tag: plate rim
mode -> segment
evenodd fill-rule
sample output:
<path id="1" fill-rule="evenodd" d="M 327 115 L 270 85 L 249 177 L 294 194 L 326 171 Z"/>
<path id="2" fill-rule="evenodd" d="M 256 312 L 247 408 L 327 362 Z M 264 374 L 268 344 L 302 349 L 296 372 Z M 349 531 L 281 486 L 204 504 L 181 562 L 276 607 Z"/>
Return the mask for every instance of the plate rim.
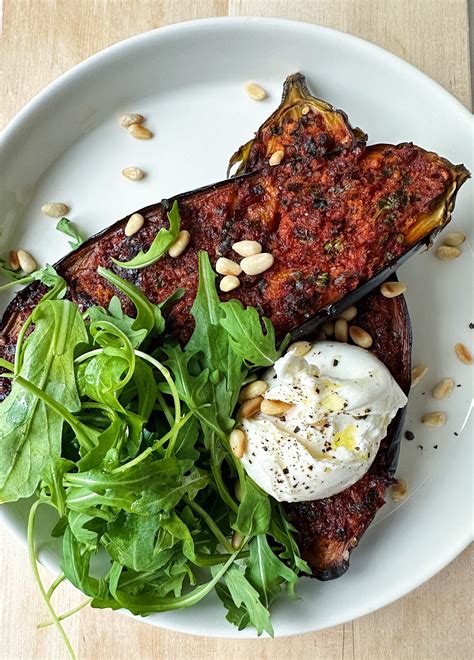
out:
<path id="1" fill-rule="evenodd" d="M 175 33 L 181 33 L 185 38 L 187 33 L 209 27 L 218 29 L 220 26 L 231 25 L 237 30 L 251 25 L 286 26 L 290 30 L 305 30 L 314 34 L 328 34 L 364 50 L 372 57 L 384 58 L 409 75 L 415 76 L 435 93 L 439 94 L 448 102 L 452 104 L 454 110 L 463 121 L 470 122 L 473 116 L 468 108 L 444 87 L 425 73 L 399 56 L 367 40 L 343 31 L 309 22 L 280 18 L 244 16 L 224 16 L 180 22 L 156 28 L 119 41 L 91 55 L 63 73 L 32 97 L 6 125 L 0 135 L 4 145 L 11 140 L 15 140 L 17 132 L 22 130 L 23 124 L 34 118 L 35 113 L 60 90 L 95 68 L 99 64 L 114 56 L 122 50 Z M 451 542 L 441 561 L 432 561 L 424 570 L 420 568 L 415 579 L 411 579 L 408 586 L 404 583 L 397 592 L 393 591 L 388 595 L 383 591 L 376 597 L 371 598 L 370 604 L 357 608 L 357 613 L 351 613 L 351 607 L 346 608 L 343 614 L 328 623 L 304 625 L 294 632 L 284 632 L 285 636 L 299 635 L 331 627 L 366 615 L 394 602 L 413 591 L 442 570 L 466 549 L 473 540 L 473 530 L 466 529 L 466 534 L 456 539 L 457 543 Z M 153 619 L 136 616 L 124 610 L 118 610 L 123 614 L 150 624 L 183 633 L 220 638 L 253 638 L 257 636 L 252 630 L 238 631 L 230 627 L 228 633 L 220 631 L 212 632 L 190 631 L 172 621 L 161 622 Z M 9 521 L 5 511 L 0 507 L 0 522 L 25 548 L 26 539 L 19 529 Z M 55 570 L 54 562 L 44 560 L 40 562 L 50 570 Z"/>

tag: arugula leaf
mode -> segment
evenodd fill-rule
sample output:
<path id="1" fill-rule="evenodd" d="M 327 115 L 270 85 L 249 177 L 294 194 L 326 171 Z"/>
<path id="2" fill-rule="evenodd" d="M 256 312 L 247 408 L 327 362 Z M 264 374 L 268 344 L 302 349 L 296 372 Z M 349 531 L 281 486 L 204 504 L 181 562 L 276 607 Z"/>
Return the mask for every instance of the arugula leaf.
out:
<path id="1" fill-rule="evenodd" d="M 199 253 L 199 287 L 192 310 L 195 321 L 194 333 L 184 350 L 172 337 L 163 337 L 165 323 L 162 312 L 184 294 L 179 290 L 158 306 L 151 303 L 136 286 L 102 267 L 97 271 L 131 301 L 136 309 L 136 319 L 124 314 L 119 297 L 113 296 L 107 308 L 93 307 L 82 317 L 72 304 L 56 300 L 54 308 L 40 305 L 22 329 L 17 349 L 18 361 L 3 366 L 12 372 L 15 407 L 6 401 L 0 412 L 0 499 L 3 495 L 1 477 L 19 457 L 26 462 L 20 471 L 7 479 L 7 497 L 31 494 L 41 477 L 40 501 L 52 505 L 61 517 L 51 534 L 64 535 L 62 569 L 69 580 L 93 599 L 93 607 L 127 608 L 137 615 L 190 607 L 215 588 L 227 610 L 227 619 L 241 628 L 251 625 L 272 635 L 268 607 L 284 586 L 292 598 L 298 572 L 309 571 L 294 540 L 294 530 L 279 507 L 246 474 L 231 452 L 228 441 L 238 394 L 251 369 L 268 364 L 279 357 L 282 347 L 275 346 L 275 332 L 268 320 L 260 321 L 257 311 L 234 302 L 222 303 L 216 290 L 216 277 L 206 253 Z M 20 451 L 11 440 L 3 441 L 2 431 L 14 432 L 18 421 L 35 414 L 35 405 L 42 415 L 33 418 Z M 113 564 L 105 577 L 92 577 L 90 563 L 96 553 L 105 551 Z M 54 286 L 45 296 L 63 295 L 66 283 L 51 268 L 40 275 Z M 230 540 L 234 529 L 245 537 L 240 550 L 234 553 Z M 238 503 L 231 494 L 234 482 L 239 481 L 242 498 Z M 213 577 L 194 588 L 204 570 Z M 67 310 L 72 305 L 74 321 L 57 310 Z M 44 433 L 44 420 L 50 418 L 56 423 Z M 38 448 L 45 464 L 36 466 Z M 36 323 L 35 331 L 27 337 L 28 326 Z M 57 337 L 63 337 L 59 351 Z"/>
<path id="2" fill-rule="evenodd" d="M 183 553 L 186 558 L 194 562 L 196 558 L 194 543 L 193 537 L 188 527 L 175 511 L 172 511 L 162 515 L 162 526 L 174 539 L 182 542 Z"/>
<path id="3" fill-rule="evenodd" d="M 260 600 L 259 593 L 249 582 L 240 568 L 232 564 L 224 576 L 224 580 L 230 595 L 236 607 L 239 608 L 244 605 L 249 617 L 249 621 L 254 625 L 259 636 L 264 630 L 273 638 L 274 632 L 270 620 L 269 612 Z M 233 615 L 235 618 L 235 611 Z"/>
<path id="4" fill-rule="evenodd" d="M 272 513 L 268 532 L 278 543 L 282 545 L 284 549 L 280 553 L 280 558 L 288 560 L 293 570 L 311 575 L 311 570 L 306 561 L 301 558 L 298 546 L 294 538 L 296 531 L 295 527 L 288 521 L 283 511 L 281 504 L 272 500 Z"/>
<path id="5" fill-rule="evenodd" d="M 249 537 L 266 533 L 270 524 L 271 508 L 269 496 L 265 493 L 248 478 L 245 479 L 245 489 L 238 510 L 237 518 L 233 526 L 234 529 L 239 532 L 245 537 Z"/>
<path id="6" fill-rule="evenodd" d="M 72 467 L 74 463 L 63 458 L 55 458 L 45 465 L 41 472 L 41 478 L 49 491 L 48 496 L 51 502 L 61 516 L 65 515 L 66 509 L 66 492 L 63 485 L 63 480 L 64 476 Z"/>
<path id="7" fill-rule="evenodd" d="M 105 467 L 105 458 L 112 448 L 124 442 L 127 430 L 127 425 L 125 420 L 121 419 L 115 411 L 107 411 L 110 421 L 110 425 L 97 437 L 97 444 L 89 451 L 83 454 L 82 458 L 76 463 L 80 471 L 85 471 L 100 467 Z"/>
<path id="8" fill-rule="evenodd" d="M 68 520 L 69 528 L 78 542 L 84 544 L 93 549 L 97 548 L 98 542 L 98 533 L 88 528 L 85 526 L 95 520 L 94 516 L 92 516 L 86 513 L 72 510 L 68 515 Z"/>
<path id="9" fill-rule="evenodd" d="M 91 605 L 94 607 L 112 607 L 116 609 L 119 607 L 125 607 L 134 614 L 146 615 L 155 612 L 161 612 L 187 608 L 197 603 L 201 600 L 213 589 L 235 560 L 237 553 L 233 553 L 229 558 L 225 564 L 218 570 L 208 582 L 200 585 L 184 595 L 177 597 L 158 597 L 153 593 L 145 593 L 135 596 L 130 595 L 118 589 L 116 592 L 116 600 L 104 598 L 95 598 Z"/>
<path id="10" fill-rule="evenodd" d="M 143 419 L 148 420 L 153 411 L 157 397 L 158 391 L 152 369 L 147 363 L 140 359 L 135 361 L 135 369 L 133 375 L 133 382 L 136 389 L 137 401 L 136 405 L 137 415 Z M 175 456 L 184 458 L 186 456 L 178 456 L 175 451 Z"/>
<path id="11" fill-rule="evenodd" d="M 260 534 L 253 538 L 249 543 L 250 555 L 245 574 L 248 580 L 260 595 L 261 600 L 264 606 L 268 609 L 270 605 L 280 593 L 281 585 L 287 582 L 288 592 L 292 597 L 295 597 L 294 591 L 295 585 L 298 580 L 297 574 L 286 565 L 277 557 L 269 546 L 267 538 L 265 534 Z"/>
<path id="12" fill-rule="evenodd" d="M 113 296 L 106 311 L 102 306 L 95 306 L 88 309 L 86 313 L 91 322 L 95 322 L 99 323 L 105 321 L 112 323 L 126 335 L 134 348 L 138 348 L 147 336 L 147 328 L 142 327 L 138 328 L 137 320 L 126 315 L 122 310 L 120 299 L 116 296 Z"/>
<path id="13" fill-rule="evenodd" d="M 217 583 L 215 589 L 217 594 L 227 610 L 226 619 L 231 623 L 237 627 L 239 631 L 244 629 L 250 625 L 250 618 L 249 613 L 245 606 L 236 606 L 228 588 L 223 583 Z"/>
<path id="14" fill-rule="evenodd" d="M 122 382 L 124 374 L 129 370 L 129 364 L 124 358 L 113 355 L 102 354 L 96 355 L 85 363 L 79 364 L 80 374 L 77 379 L 80 384 L 80 392 L 82 396 L 86 396 L 95 401 L 103 403 L 115 410 L 119 411 L 123 411 L 123 406 L 118 402 L 118 397 L 123 386 Z"/>
<path id="15" fill-rule="evenodd" d="M 166 596 L 172 591 L 176 597 L 181 594 L 184 578 L 189 575 L 185 564 L 180 562 L 171 563 L 155 572 L 148 572 L 142 571 L 138 572 L 128 569 L 115 562 L 109 574 L 109 588 L 112 595 L 116 598 L 118 588 L 124 593 L 132 595 L 138 595 L 145 588 L 149 591 L 151 590 L 156 597 L 162 597 Z M 113 574 L 114 568 L 117 575 Z"/>
<path id="16" fill-rule="evenodd" d="M 112 261 L 117 265 L 123 268 L 136 269 L 140 269 L 152 265 L 162 257 L 176 240 L 180 230 L 180 215 L 177 201 L 175 201 L 171 209 L 167 214 L 170 225 L 169 229 L 162 227 L 157 234 L 148 250 L 145 252 L 141 250 L 134 258 L 126 262 L 121 262 L 113 258 Z"/>
<path id="17" fill-rule="evenodd" d="M 102 494 L 98 494 L 87 488 L 83 487 L 68 488 L 66 500 L 67 509 L 84 513 L 93 517 L 98 517 L 109 522 L 115 519 L 121 510 L 133 513 L 133 507 L 137 500 L 137 495 L 128 492 L 120 493 L 112 489 L 106 489 Z"/>
<path id="18" fill-rule="evenodd" d="M 192 336 L 185 349 L 189 353 L 196 353 L 201 352 L 206 366 L 219 364 L 223 348 L 215 341 L 216 337 L 211 338 L 209 334 L 212 328 L 216 328 L 218 339 L 224 339 L 226 334 L 220 327 L 219 323 L 222 317 L 221 303 L 217 294 L 215 285 L 216 275 L 212 269 L 208 254 L 202 251 L 198 253 L 199 273 L 199 281 L 197 294 L 190 312 L 195 320 L 195 329 Z"/>
<path id="19" fill-rule="evenodd" d="M 67 527 L 64 534 L 63 541 L 63 556 L 60 564 L 63 572 L 71 583 L 88 596 L 99 598 L 106 598 L 108 594 L 108 588 L 104 579 L 98 579 L 90 576 L 90 563 L 94 548 L 83 544 L 79 542 L 72 532 L 71 528 Z"/>
<path id="20" fill-rule="evenodd" d="M 194 447 L 199 436 L 199 431 L 197 419 L 193 417 L 189 419 L 189 420 L 179 432 L 175 443 L 174 452 L 175 457 L 179 459 L 187 458 L 195 461 L 199 456 L 199 451 Z"/>
<path id="21" fill-rule="evenodd" d="M 193 468 L 189 474 L 177 477 L 167 488 L 153 494 L 153 500 L 157 508 L 161 510 L 168 511 L 175 507 L 185 495 L 192 500 L 196 497 L 197 493 L 209 484 L 209 478 L 206 472 L 198 468 Z M 137 508 L 141 504 L 138 503 Z"/>
<path id="22" fill-rule="evenodd" d="M 23 278 L 24 276 L 21 271 L 16 271 L 9 267 L 8 263 L 4 259 L 0 259 L 0 274 L 4 275 L 7 279 L 14 283 Z M 4 288 L 0 288 L 0 291 L 9 286 L 4 284 Z"/>
<path id="23" fill-rule="evenodd" d="M 74 240 L 68 242 L 70 246 L 73 250 L 77 249 L 84 241 L 72 222 L 68 218 L 63 217 L 57 222 L 56 229 L 62 233 L 72 238 Z"/>
<path id="24" fill-rule="evenodd" d="M 195 320 L 195 329 L 191 338 L 185 348 L 186 353 L 199 354 L 200 367 L 209 369 L 209 381 L 211 386 L 212 396 L 209 401 L 217 411 L 220 425 L 225 432 L 229 432 L 233 425 L 231 415 L 237 401 L 238 394 L 247 372 L 244 367 L 242 357 L 237 354 L 230 343 L 228 333 L 222 324 L 224 316 L 224 304 L 220 302 L 215 285 L 216 276 L 211 266 L 208 254 L 201 251 L 198 256 L 199 264 L 199 284 L 197 294 L 191 312 Z"/>
<path id="25" fill-rule="evenodd" d="M 217 419 L 216 411 L 208 404 L 212 398 L 212 387 L 209 381 L 209 374 L 208 370 L 201 371 L 198 375 L 192 375 L 190 363 L 194 356 L 183 352 L 179 346 L 174 345 L 168 346 L 163 348 L 168 356 L 166 366 L 172 371 L 177 389 L 180 396 L 192 413 L 199 419 L 202 424 L 207 425 L 213 430 L 219 434 L 220 428 Z"/>
<path id="26" fill-rule="evenodd" d="M 173 553 L 172 544 L 168 543 L 169 547 L 162 547 L 160 551 L 157 546 L 157 536 L 161 526 L 161 514 L 154 508 L 146 515 L 140 515 L 121 512 L 115 521 L 108 525 L 107 532 L 108 541 L 106 548 L 111 557 L 117 562 L 135 571 L 154 571 L 164 566 L 169 560 Z"/>
<path id="27" fill-rule="evenodd" d="M 62 298 L 66 291 L 67 286 L 65 281 L 62 277 L 58 275 L 54 268 L 48 264 L 28 275 L 17 271 L 13 271 L 5 266 L 5 262 L 0 259 L 0 272 L 10 280 L 7 284 L 0 286 L 0 292 L 5 290 L 12 286 L 19 285 L 27 285 L 34 281 L 39 281 L 53 290 L 44 295 L 43 299 L 56 298 Z"/>
<path id="28" fill-rule="evenodd" d="M 0 408 L 0 502 L 11 501 L 30 496 L 38 485 L 41 473 L 49 463 L 61 456 L 61 434 L 64 421 L 62 417 L 20 385 L 14 380 L 11 392 Z M 80 403 L 75 380 L 73 359 L 76 347 L 88 339 L 83 321 L 77 307 L 69 301 L 48 300 L 39 304 L 32 316 L 36 328 L 26 342 L 20 375 L 41 389 L 71 412 L 80 410 Z"/>
<path id="29" fill-rule="evenodd" d="M 219 321 L 228 334 L 230 343 L 235 354 L 256 366 L 265 367 L 272 366 L 281 355 L 288 342 L 287 337 L 282 344 L 277 350 L 275 343 L 275 331 L 270 321 L 264 316 L 261 320 L 257 310 L 253 307 L 244 308 L 238 300 L 232 300 L 221 305 L 225 317 Z M 262 323 L 263 323 L 265 331 L 263 333 Z"/>
<path id="30" fill-rule="evenodd" d="M 137 316 L 134 323 L 131 327 L 135 330 L 146 330 L 147 336 L 151 331 L 155 331 L 158 335 L 163 333 L 165 326 L 165 322 L 159 306 L 151 303 L 141 291 L 131 283 L 121 278 L 113 272 L 102 267 L 98 267 L 97 272 L 123 293 L 131 300 L 135 307 L 137 312 Z"/>
<path id="31" fill-rule="evenodd" d="M 100 493 L 110 488 L 119 493 L 134 493 L 139 495 L 146 491 L 151 491 L 158 494 L 161 489 L 176 482 L 178 478 L 191 468 L 192 462 L 188 460 L 178 460 L 174 458 L 155 460 L 145 460 L 126 469 L 126 465 L 120 467 L 119 471 L 108 473 L 99 469 L 93 469 L 86 472 L 74 473 L 68 473 L 64 479 L 68 485 L 87 487 L 95 492 Z"/>

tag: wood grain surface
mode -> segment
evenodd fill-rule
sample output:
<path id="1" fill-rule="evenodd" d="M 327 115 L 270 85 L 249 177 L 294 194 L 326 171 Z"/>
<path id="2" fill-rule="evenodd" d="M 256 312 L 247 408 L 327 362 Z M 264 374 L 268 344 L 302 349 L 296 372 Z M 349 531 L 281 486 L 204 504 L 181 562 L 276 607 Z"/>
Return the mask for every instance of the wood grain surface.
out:
<path id="1" fill-rule="evenodd" d="M 1 83 L 0 126 L 4 126 L 29 99 L 60 74 L 104 47 L 130 36 L 166 24 L 203 17 L 233 15 L 279 16 L 312 22 L 346 31 L 378 44 L 408 60 L 443 85 L 463 103 L 470 108 L 470 89 L 467 0 L 228 0 L 3 0 L 3 32 L 1 48 Z M 472 656 L 472 561 L 474 554 L 471 549 L 466 551 L 440 574 L 408 596 L 385 608 L 356 621 L 317 633 L 273 640 L 217 640 L 180 634 L 158 629 L 110 612 L 85 609 L 66 623 L 66 628 L 80 660 L 120 660 L 129 658 L 170 660 L 185 658 L 189 660 L 223 658 L 230 660 L 264 659 L 371 660 L 462 660 Z M 52 660 L 65 657 L 65 650 L 53 629 L 35 629 L 47 616 L 34 584 L 25 551 L 4 532 L 0 531 L 0 658 L 7 660 L 25 659 Z M 58 611 L 65 611 L 79 602 L 77 593 L 67 586 L 59 588 L 55 603 Z M 52 577 L 42 570 L 43 576 L 49 581 Z M 424 558 L 413 557 L 414 565 Z"/>

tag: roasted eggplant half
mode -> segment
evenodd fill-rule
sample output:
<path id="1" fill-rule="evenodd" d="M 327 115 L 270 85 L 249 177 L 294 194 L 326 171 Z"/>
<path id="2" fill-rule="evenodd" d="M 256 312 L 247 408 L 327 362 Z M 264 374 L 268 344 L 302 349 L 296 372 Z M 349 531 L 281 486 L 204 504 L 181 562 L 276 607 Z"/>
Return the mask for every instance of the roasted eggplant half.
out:
<path id="1" fill-rule="evenodd" d="M 348 569 L 350 554 L 373 519 L 377 511 L 383 505 L 386 487 L 392 483 L 397 464 L 405 410 L 400 410 L 392 422 L 369 473 L 350 488 L 330 498 L 285 505 L 287 513 L 298 531 L 301 550 L 312 569 L 312 576 L 323 580 L 336 579 Z M 237 160 L 241 160 L 238 172 L 247 172 L 264 165 L 275 150 L 283 149 L 286 157 L 298 157 L 318 145 L 319 152 L 363 145 L 366 138 L 359 129 L 352 130 L 344 114 L 333 110 L 329 105 L 312 97 L 301 74 L 296 74 L 285 81 L 281 105 L 256 133 L 255 139 L 243 146 L 231 159 L 230 168 Z M 374 339 L 373 350 L 390 371 L 404 392 L 408 393 L 410 384 L 411 342 L 411 324 L 406 304 L 403 296 L 390 300 L 376 292 L 362 298 L 358 304 L 357 324 L 367 330 Z M 294 338 L 314 339 L 318 320 L 313 319 L 293 332 Z M 356 300 L 361 292 L 356 290 L 341 301 L 341 306 L 347 306 Z"/>
<path id="2" fill-rule="evenodd" d="M 393 475 L 397 466 L 400 443 L 406 409 L 399 411 L 389 426 L 386 437 L 382 441 L 376 457 L 367 474 L 349 488 L 329 498 L 285 505 L 286 512 L 298 532 L 298 541 L 301 553 L 312 568 L 313 576 L 324 581 L 340 577 L 349 567 L 350 554 L 372 521 L 378 509 L 385 503 L 384 494 L 387 487 L 394 482 Z M 356 323 L 373 337 L 372 351 L 387 367 L 406 395 L 410 388 L 411 358 L 411 325 L 407 307 L 403 296 L 387 299 L 378 292 L 374 292 L 359 302 Z"/>
<path id="3" fill-rule="evenodd" d="M 274 259 L 272 267 L 258 275 L 242 275 L 240 287 L 223 297 L 234 297 L 270 318 L 280 336 L 299 327 L 298 334 L 309 332 L 305 322 L 311 319 L 311 328 L 372 289 L 416 249 L 425 244 L 448 222 L 458 188 L 469 175 L 463 166 L 454 166 L 438 156 L 411 144 L 395 146 L 379 145 L 366 150 L 356 148 L 324 158 L 300 159 L 206 187 L 142 209 L 146 224 L 134 236 L 126 237 L 123 232 L 128 216 L 92 238 L 57 264 L 57 268 L 68 284 L 68 297 L 84 308 L 94 304 L 106 305 L 116 290 L 97 273 L 98 266 L 108 267 L 139 286 L 153 302 L 161 302 L 181 286 L 187 292 L 168 314 L 169 327 L 183 342 L 189 338 L 193 326 L 190 310 L 197 288 L 197 251 L 207 250 L 213 264 L 219 256 L 234 257 L 233 243 L 245 239 L 257 239 Z M 192 241 L 178 260 L 165 255 L 156 263 L 140 270 L 118 267 L 112 259 L 126 262 L 142 250 L 147 250 L 160 228 L 168 226 L 167 212 L 174 201 L 179 203 L 182 227 L 190 231 Z M 0 330 L 0 354 L 9 359 L 14 351 L 19 328 L 41 295 L 41 284 L 31 284 L 7 307 Z"/>
<path id="4" fill-rule="evenodd" d="M 296 73 L 287 78 L 284 84 L 282 98 L 280 105 L 258 130 L 254 138 L 239 148 L 231 157 L 228 168 L 228 175 L 235 164 L 240 163 L 235 174 L 241 174 L 255 171 L 266 165 L 274 152 L 283 151 L 285 161 L 301 157 L 319 157 L 334 151 L 364 145 L 367 137 L 360 128 L 352 128 L 345 113 L 332 107 L 329 103 L 312 96 L 308 88 L 304 75 Z"/>

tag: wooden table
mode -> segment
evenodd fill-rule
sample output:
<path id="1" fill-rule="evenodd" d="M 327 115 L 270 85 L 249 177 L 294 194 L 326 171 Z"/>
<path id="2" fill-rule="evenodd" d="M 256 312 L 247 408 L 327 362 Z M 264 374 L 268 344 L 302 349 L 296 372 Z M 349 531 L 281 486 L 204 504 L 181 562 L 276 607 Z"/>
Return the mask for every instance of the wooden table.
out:
<path id="1" fill-rule="evenodd" d="M 135 34 L 167 24 L 196 18 L 229 15 L 279 16 L 322 24 L 355 34 L 378 44 L 408 60 L 446 87 L 464 104 L 470 108 L 470 90 L 467 1 L 461 0 L 198 0 L 3 0 L 2 99 L 0 110 L 0 126 L 5 125 L 30 98 L 61 73 L 104 47 Z M 467 551 L 435 578 L 398 602 L 359 620 L 317 633 L 282 639 L 250 641 L 217 640 L 174 633 L 152 627 L 106 611 L 85 609 L 65 625 L 80 660 L 140 658 L 161 660 L 223 658 L 244 660 L 248 658 L 341 660 L 430 659 L 463 659 L 469 657 L 472 646 L 469 624 L 471 605 L 473 549 Z M 52 629 L 36 630 L 36 624 L 46 618 L 45 610 L 35 587 L 25 551 L 2 531 L 0 539 L 0 658 L 7 660 L 22 658 L 42 660 L 65 657 L 64 647 Z M 65 611 L 78 603 L 77 593 L 64 586 L 56 599 L 57 611 Z M 423 559 L 414 557 L 414 563 Z"/>

